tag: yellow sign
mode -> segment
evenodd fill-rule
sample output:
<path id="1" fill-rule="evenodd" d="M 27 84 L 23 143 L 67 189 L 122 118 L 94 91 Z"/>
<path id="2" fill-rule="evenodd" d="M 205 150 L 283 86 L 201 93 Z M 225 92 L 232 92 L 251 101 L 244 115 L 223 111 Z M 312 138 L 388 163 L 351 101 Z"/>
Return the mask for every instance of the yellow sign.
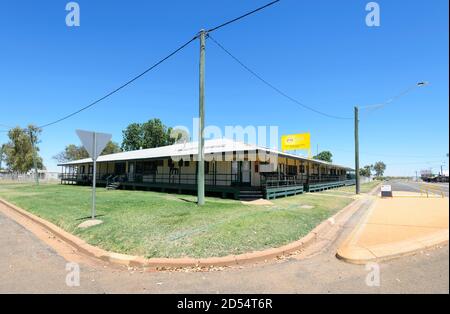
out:
<path id="1" fill-rule="evenodd" d="M 302 134 L 284 135 L 281 140 L 282 142 L 282 151 L 297 150 L 309 150 L 310 148 L 310 133 L 304 133 Z"/>

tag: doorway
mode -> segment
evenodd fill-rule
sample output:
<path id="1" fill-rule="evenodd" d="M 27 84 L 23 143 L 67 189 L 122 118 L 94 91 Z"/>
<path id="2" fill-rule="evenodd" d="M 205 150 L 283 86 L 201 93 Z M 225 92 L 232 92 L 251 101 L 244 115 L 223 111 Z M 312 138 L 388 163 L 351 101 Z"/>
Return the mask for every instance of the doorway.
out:
<path id="1" fill-rule="evenodd" d="M 242 161 L 240 162 L 241 174 L 241 185 L 244 186 L 251 186 L 251 166 L 250 161 Z"/>
<path id="2" fill-rule="evenodd" d="M 251 186 L 251 165 L 250 161 L 232 161 L 231 165 L 232 181 L 232 185 L 245 186 Z"/>

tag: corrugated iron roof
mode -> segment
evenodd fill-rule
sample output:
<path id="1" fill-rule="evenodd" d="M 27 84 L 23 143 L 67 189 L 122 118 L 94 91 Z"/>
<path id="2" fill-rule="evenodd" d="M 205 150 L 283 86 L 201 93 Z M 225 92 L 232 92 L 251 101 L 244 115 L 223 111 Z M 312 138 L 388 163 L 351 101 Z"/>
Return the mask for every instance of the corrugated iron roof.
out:
<path id="1" fill-rule="evenodd" d="M 198 151 L 198 142 L 187 142 L 189 143 L 176 144 L 168 146 L 154 148 L 123 152 L 107 155 L 103 155 L 98 158 L 96 162 L 104 162 L 123 161 L 149 159 L 190 156 L 191 155 L 196 156 Z M 326 165 L 331 165 L 349 170 L 353 170 L 351 168 L 334 164 L 319 160 L 310 159 L 306 157 L 282 152 L 276 150 L 245 143 L 224 138 L 224 139 L 205 140 L 205 155 L 207 154 L 250 151 L 262 151 L 269 153 L 276 154 L 283 157 L 289 157 L 295 159 L 308 161 L 309 160 Z M 74 165 L 93 162 L 91 157 L 84 159 L 57 164 L 60 166 Z"/>

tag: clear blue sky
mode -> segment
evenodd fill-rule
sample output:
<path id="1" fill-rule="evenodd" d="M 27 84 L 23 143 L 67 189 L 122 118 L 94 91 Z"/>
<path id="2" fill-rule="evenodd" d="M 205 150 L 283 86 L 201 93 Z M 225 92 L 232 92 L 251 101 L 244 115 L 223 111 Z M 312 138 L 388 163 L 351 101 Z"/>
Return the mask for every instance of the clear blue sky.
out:
<path id="1" fill-rule="evenodd" d="M 387 175 L 413 175 L 415 170 L 432 167 L 436 171 L 443 161 L 448 168 L 449 134 L 448 0 L 418 1 L 402 0 L 377 2 L 381 5 L 381 28 L 368 28 L 365 23 L 367 1 L 312 1 L 284 0 L 271 8 L 215 32 L 214 37 L 249 66 L 275 85 L 306 104 L 332 114 L 349 116 L 353 115 L 353 106 L 375 104 L 386 100 L 419 81 L 428 80 L 432 85 L 414 91 L 382 109 L 371 113 L 362 113 L 360 130 L 361 146 L 361 166 L 381 160 L 388 164 Z M 65 24 L 65 6 L 68 1 L 22 1 L 2 0 L 0 14 L 0 124 L 8 125 L 45 124 L 77 109 L 108 92 L 141 71 L 190 38 L 201 29 L 214 26 L 263 4 L 269 0 L 210 0 L 132 1 L 80 0 L 82 26 L 69 29 Z M 52 157 L 70 143 L 79 143 L 74 130 L 80 128 L 113 133 L 114 141 L 121 142 L 121 130 L 128 124 L 158 117 L 167 125 L 190 125 L 198 110 L 198 41 L 194 43 L 175 57 L 131 86 L 82 114 L 44 130 L 40 147 L 47 169 L 57 169 Z M 278 125 L 281 133 L 311 132 L 314 147 L 332 150 L 335 163 L 353 166 L 353 122 L 328 119 L 303 109 L 278 95 L 244 71 L 212 43 L 207 42 L 206 123 L 222 127 L 228 125 Z M 6 135 L 1 133 L 0 143 L 8 141 Z"/>

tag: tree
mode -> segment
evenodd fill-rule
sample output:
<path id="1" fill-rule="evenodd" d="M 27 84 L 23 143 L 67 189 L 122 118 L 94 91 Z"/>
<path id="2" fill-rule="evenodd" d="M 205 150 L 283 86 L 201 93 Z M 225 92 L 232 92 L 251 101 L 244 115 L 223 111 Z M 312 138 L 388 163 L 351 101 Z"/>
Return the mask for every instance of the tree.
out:
<path id="1" fill-rule="evenodd" d="M 126 151 L 139 150 L 142 146 L 143 148 L 143 131 L 142 124 L 137 123 L 133 123 L 129 125 L 128 125 L 126 129 L 122 131 L 123 137 L 122 145 L 121 146 L 122 150 Z"/>
<path id="2" fill-rule="evenodd" d="M 333 156 L 331 152 L 329 151 L 324 151 L 315 156 L 313 158 L 317 160 L 320 160 L 332 163 L 332 156 Z"/>
<path id="3" fill-rule="evenodd" d="M 5 154 L 4 153 L 6 150 L 6 145 L 4 144 L 3 143 L 0 147 L 0 170 L 4 169 L 2 168 L 3 164 L 4 156 Z"/>
<path id="4" fill-rule="evenodd" d="M 3 152 L 6 157 L 6 164 L 11 171 L 19 173 L 26 173 L 34 167 L 34 158 L 36 161 L 36 165 L 38 169 L 44 169 L 43 160 L 38 154 L 40 148 L 36 145 L 39 143 L 39 137 L 41 130 L 35 126 L 30 125 L 25 129 L 18 127 L 16 127 L 8 131 L 9 142 L 3 146 Z"/>
<path id="5" fill-rule="evenodd" d="M 64 150 L 53 157 L 56 160 L 61 163 L 78 160 L 86 158 L 89 158 L 89 154 L 83 146 L 79 146 L 72 144 L 66 146 Z M 113 154 L 122 151 L 116 142 L 109 141 L 102 152 L 101 155 Z"/>
<path id="6" fill-rule="evenodd" d="M 109 141 L 103 150 L 101 154 L 102 155 L 106 155 L 118 153 L 122 151 L 117 142 Z"/>
<path id="7" fill-rule="evenodd" d="M 174 140 L 170 138 L 171 127 L 168 129 L 162 122 L 160 119 L 151 119 L 142 125 L 143 133 L 143 148 L 152 148 L 164 146 L 172 144 Z"/>
<path id="8" fill-rule="evenodd" d="M 53 157 L 55 159 L 59 162 L 62 163 L 70 161 L 78 160 L 82 159 L 87 158 L 89 157 L 88 152 L 81 146 L 79 146 L 72 144 L 66 146 L 64 150 Z"/>
<path id="9" fill-rule="evenodd" d="M 127 127 L 123 132 L 123 139 L 121 147 L 125 151 L 135 150 L 159 147 L 173 144 L 177 139 L 170 136 L 173 130 L 165 126 L 160 119 L 155 118 L 141 124 L 139 123 L 133 123 L 127 126 Z"/>
<path id="10" fill-rule="evenodd" d="M 360 169 L 360 175 L 366 177 L 371 177 L 372 167 L 374 166 L 370 165 L 368 165 L 364 166 L 364 167 Z"/>
<path id="11" fill-rule="evenodd" d="M 378 177 L 382 177 L 386 168 L 386 164 L 384 162 L 380 161 L 374 164 L 373 168 L 375 172 L 375 176 Z"/>

